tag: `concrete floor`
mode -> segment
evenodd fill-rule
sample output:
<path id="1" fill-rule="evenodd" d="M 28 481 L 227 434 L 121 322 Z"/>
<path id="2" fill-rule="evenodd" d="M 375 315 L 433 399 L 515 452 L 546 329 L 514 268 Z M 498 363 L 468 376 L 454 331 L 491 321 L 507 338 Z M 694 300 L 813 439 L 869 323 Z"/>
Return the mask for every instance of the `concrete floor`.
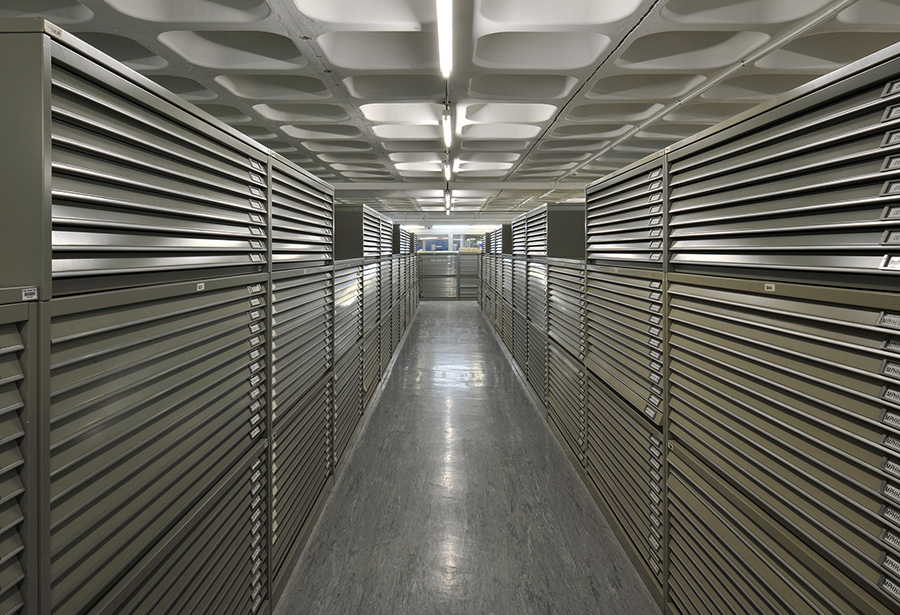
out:
<path id="1" fill-rule="evenodd" d="M 339 473 L 338 481 L 304 553 L 275 610 L 276 615 L 418 614 L 515 615 L 540 614 L 656 615 L 660 612 L 595 504 L 568 461 L 474 302 L 422 302 L 380 398 L 376 399 L 357 442 Z"/>

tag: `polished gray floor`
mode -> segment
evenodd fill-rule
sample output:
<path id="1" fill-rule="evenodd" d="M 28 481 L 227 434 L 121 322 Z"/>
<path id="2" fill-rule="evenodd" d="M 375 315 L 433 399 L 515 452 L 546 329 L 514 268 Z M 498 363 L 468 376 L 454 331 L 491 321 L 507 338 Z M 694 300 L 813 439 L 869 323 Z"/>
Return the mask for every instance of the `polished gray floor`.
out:
<path id="1" fill-rule="evenodd" d="M 562 452 L 474 302 L 433 302 L 422 304 L 379 400 L 375 403 L 294 574 L 276 607 L 276 615 L 387 614 L 568 614 L 639 615 L 660 613 L 609 527 Z"/>

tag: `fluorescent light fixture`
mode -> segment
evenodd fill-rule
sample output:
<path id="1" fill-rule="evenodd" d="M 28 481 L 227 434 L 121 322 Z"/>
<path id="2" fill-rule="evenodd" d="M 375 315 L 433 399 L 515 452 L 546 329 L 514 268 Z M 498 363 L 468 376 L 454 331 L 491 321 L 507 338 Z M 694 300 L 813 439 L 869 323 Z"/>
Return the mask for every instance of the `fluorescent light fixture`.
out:
<path id="1" fill-rule="evenodd" d="M 446 191 L 445 194 L 445 198 L 444 200 L 445 204 L 445 208 L 449 210 L 451 203 L 451 196 L 450 191 Z"/>
<path id="2" fill-rule="evenodd" d="M 446 181 L 450 181 L 451 177 L 451 166 L 449 162 L 445 162 L 443 166 L 444 174 Z"/>
<path id="3" fill-rule="evenodd" d="M 450 211 L 448 208 L 446 211 L 446 215 L 448 216 L 450 215 Z"/>
<path id="4" fill-rule="evenodd" d="M 445 146 L 449 148 L 452 142 L 452 119 L 450 110 L 446 109 L 442 115 L 443 133 L 443 137 Z"/>
<path id="5" fill-rule="evenodd" d="M 452 0 L 436 0 L 437 20 L 438 25 L 439 47 L 440 69 L 444 78 L 448 79 L 452 71 L 453 59 L 453 4 Z"/>

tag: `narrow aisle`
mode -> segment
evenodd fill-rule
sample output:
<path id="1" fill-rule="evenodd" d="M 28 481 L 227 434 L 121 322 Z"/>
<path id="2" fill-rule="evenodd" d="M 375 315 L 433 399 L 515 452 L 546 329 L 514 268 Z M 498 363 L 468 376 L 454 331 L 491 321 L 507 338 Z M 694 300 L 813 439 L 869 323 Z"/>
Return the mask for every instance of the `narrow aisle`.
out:
<path id="1" fill-rule="evenodd" d="M 382 395 L 350 457 L 293 576 L 279 602 L 276 615 L 510 614 L 658 614 L 658 608 L 536 409 L 474 302 L 423 302 Z"/>

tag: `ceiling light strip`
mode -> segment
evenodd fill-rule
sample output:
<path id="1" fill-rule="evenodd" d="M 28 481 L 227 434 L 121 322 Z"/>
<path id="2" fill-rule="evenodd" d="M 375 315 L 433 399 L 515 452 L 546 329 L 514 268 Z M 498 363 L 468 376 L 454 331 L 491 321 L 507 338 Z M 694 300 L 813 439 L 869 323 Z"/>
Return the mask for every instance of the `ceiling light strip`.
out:
<path id="1" fill-rule="evenodd" d="M 439 51 L 440 67 L 442 75 L 445 79 L 449 79 L 453 65 L 453 4 L 452 0 L 436 0 L 439 47 Z"/>

